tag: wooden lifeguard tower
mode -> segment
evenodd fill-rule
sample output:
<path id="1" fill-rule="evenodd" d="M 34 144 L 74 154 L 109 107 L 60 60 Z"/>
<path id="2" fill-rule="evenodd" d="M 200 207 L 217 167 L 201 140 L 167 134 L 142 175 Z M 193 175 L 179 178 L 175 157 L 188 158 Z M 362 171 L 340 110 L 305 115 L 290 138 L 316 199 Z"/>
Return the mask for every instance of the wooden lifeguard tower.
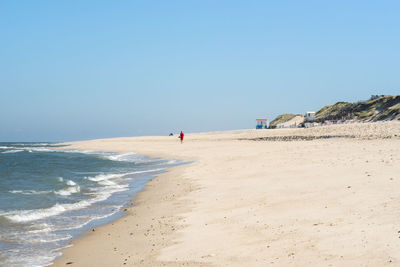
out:
<path id="1" fill-rule="evenodd" d="M 269 125 L 268 120 L 266 119 L 256 119 L 257 124 L 256 125 L 256 129 L 268 129 Z"/>

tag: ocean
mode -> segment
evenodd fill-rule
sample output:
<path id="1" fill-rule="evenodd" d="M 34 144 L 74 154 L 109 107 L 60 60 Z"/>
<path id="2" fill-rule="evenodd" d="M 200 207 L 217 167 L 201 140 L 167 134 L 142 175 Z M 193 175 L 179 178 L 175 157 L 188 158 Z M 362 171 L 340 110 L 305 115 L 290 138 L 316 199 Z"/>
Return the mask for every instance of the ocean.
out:
<path id="1" fill-rule="evenodd" d="M 108 223 L 124 215 L 123 210 L 130 202 L 134 196 L 144 188 L 146 182 L 169 167 L 176 166 L 182 163 L 175 160 L 152 159 L 132 153 L 120 154 L 95 151 L 75 151 L 50 143 L 0 143 L 0 266 L 46 266 L 51 264 L 53 260 L 61 255 L 60 250 L 68 246 L 69 242 L 85 231 L 97 226 Z"/>

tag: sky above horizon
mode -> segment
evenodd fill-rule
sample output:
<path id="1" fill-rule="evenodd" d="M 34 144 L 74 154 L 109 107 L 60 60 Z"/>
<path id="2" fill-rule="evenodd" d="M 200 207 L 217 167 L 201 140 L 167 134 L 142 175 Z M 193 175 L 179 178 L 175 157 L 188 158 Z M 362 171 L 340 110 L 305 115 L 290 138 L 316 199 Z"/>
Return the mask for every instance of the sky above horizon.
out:
<path id="1" fill-rule="evenodd" d="M 271 120 L 281 113 L 300 113 L 317 110 L 326 105 L 341 101 L 353 101 L 366 100 L 373 94 L 399 95 L 400 45 L 400 1 L 142 1 L 0 1 L 0 141 L 65 141 L 126 136 L 151 135 L 166 135 L 180 131 L 190 132 L 254 128 L 256 118 L 267 118 Z"/>

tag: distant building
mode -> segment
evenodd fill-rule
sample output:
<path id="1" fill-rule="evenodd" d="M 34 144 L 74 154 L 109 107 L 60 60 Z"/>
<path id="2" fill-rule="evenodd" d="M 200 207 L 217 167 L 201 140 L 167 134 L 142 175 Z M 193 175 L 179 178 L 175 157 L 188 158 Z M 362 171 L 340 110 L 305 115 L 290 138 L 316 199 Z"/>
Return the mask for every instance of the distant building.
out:
<path id="1" fill-rule="evenodd" d="M 256 124 L 256 129 L 268 129 L 269 127 L 269 121 L 266 119 L 256 119 L 257 125 Z"/>
<path id="2" fill-rule="evenodd" d="M 314 121 L 315 119 L 315 112 L 309 112 L 311 111 L 305 113 L 305 119 L 306 123 L 308 121 Z"/>
<path id="3" fill-rule="evenodd" d="M 277 128 L 297 128 L 298 126 L 297 122 L 287 122 L 283 123 L 277 124 Z"/>
<path id="4" fill-rule="evenodd" d="M 305 124 L 304 122 L 304 127 L 306 128 L 310 128 L 318 126 L 322 125 L 321 124 L 316 122 L 306 122 Z"/>

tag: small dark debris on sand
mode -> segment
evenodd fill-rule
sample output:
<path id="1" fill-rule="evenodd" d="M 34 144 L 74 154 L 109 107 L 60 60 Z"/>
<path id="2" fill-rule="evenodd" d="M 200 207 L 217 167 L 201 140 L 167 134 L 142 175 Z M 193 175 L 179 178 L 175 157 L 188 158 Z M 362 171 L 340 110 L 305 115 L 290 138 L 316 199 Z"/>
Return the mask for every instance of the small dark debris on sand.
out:
<path id="1" fill-rule="evenodd" d="M 289 136 L 270 136 L 266 137 L 248 138 L 242 138 L 238 140 L 243 140 L 264 141 L 310 141 L 320 139 L 344 138 L 349 138 L 353 139 L 358 137 L 354 135 L 325 135 L 319 136 L 307 135 L 303 136 L 299 135 L 293 135 Z"/>

